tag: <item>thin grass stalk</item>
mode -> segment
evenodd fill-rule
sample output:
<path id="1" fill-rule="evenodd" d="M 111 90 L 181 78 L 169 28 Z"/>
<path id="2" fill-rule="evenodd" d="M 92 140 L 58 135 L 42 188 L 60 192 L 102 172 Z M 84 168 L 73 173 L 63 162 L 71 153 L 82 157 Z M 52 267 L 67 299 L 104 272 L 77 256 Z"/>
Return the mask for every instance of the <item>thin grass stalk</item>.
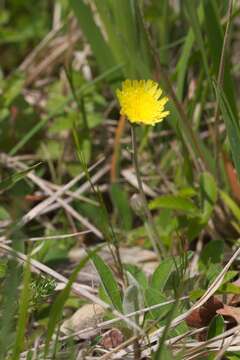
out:
<path id="1" fill-rule="evenodd" d="M 207 161 L 199 145 L 198 139 L 192 127 L 192 125 L 188 117 L 185 112 L 184 108 L 180 101 L 179 101 L 171 83 L 167 74 L 163 68 L 160 61 L 159 56 L 152 42 L 152 39 L 148 29 L 144 21 L 144 17 L 141 10 L 140 6 L 139 6 L 142 19 L 152 55 L 155 62 L 156 68 L 159 75 L 162 79 L 169 94 L 179 115 L 180 122 L 183 128 L 186 132 L 191 140 L 193 147 L 193 149 L 190 145 L 186 138 L 185 141 L 186 145 L 192 157 L 195 166 L 198 171 L 201 171 L 206 169 L 211 172 Z M 196 154 L 201 161 L 199 162 L 196 156 Z"/>
<path id="2" fill-rule="evenodd" d="M 155 56 L 157 62 L 160 75 L 164 82 L 168 92 L 177 110 L 179 115 L 179 119 L 181 119 L 182 126 L 187 130 L 192 141 L 193 146 L 194 144 L 195 151 L 201 161 L 202 162 L 195 162 L 196 169 L 201 171 L 206 169 L 210 171 L 209 166 L 201 149 L 198 142 L 197 137 L 188 118 L 182 105 L 179 101 L 173 88 L 169 79 L 158 58 L 158 56 Z M 186 144 L 189 149 L 189 145 L 187 141 Z"/>
<path id="3" fill-rule="evenodd" d="M 231 20 L 233 5 L 233 0 L 230 0 L 229 3 L 228 9 L 227 20 L 226 30 L 224 36 L 222 49 L 219 67 L 218 77 L 217 82 L 217 86 L 218 88 L 222 88 L 224 79 L 224 72 L 226 56 L 226 53 L 229 41 L 230 30 Z M 216 171 L 217 177 L 219 180 L 220 168 L 219 164 L 220 156 L 219 152 L 220 148 L 220 130 L 219 132 L 220 119 L 219 114 L 220 116 L 220 104 L 219 97 L 217 97 L 216 101 L 216 105 L 213 125 L 214 123 L 214 138 L 215 142 L 214 147 L 215 147 L 214 152 L 216 164 Z"/>
<path id="4" fill-rule="evenodd" d="M 19 141 L 9 152 L 9 155 L 12 156 L 16 155 L 32 138 L 32 137 L 40 131 L 51 119 L 65 114 L 65 107 L 68 106 L 73 99 L 73 96 L 68 96 L 65 102 L 60 104 L 57 108 L 55 112 L 50 114 L 45 117 L 27 132 Z M 102 80 L 115 73 L 122 68 L 123 68 L 123 64 L 118 64 L 118 65 L 111 67 L 110 68 L 99 75 L 93 80 L 92 81 L 85 84 L 79 88 L 76 92 L 78 96 L 82 95 L 86 91 L 94 85 L 102 81 Z"/>
<path id="5" fill-rule="evenodd" d="M 14 344 L 12 356 L 12 360 L 18 360 L 21 352 L 24 347 L 24 338 L 27 326 L 28 320 L 28 310 L 30 299 L 30 285 L 31 275 L 30 262 L 28 257 L 24 268 L 23 281 L 23 288 L 21 292 L 19 304 L 19 310 L 17 327 L 16 334 L 15 344 Z"/>
<path id="6" fill-rule="evenodd" d="M 127 324 L 132 328 L 136 328 L 140 334 L 146 334 L 143 330 L 137 326 L 137 324 L 127 317 L 113 308 L 108 304 L 96 296 L 91 292 L 84 287 L 75 282 L 71 284 L 71 290 L 78 296 L 88 299 L 91 303 L 97 304 L 110 311 L 120 320 L 126 321 Z M 32 258 L 29 260 L 32 268 L 45 274 L 49 275 L 58 281 L 62 282 L 67 286 L 69 279 L 66 278 L 52 269 Z M 5 245 L 0 242 L 0 249 L 9 254 L 11 258 L 15 258 L 20 262 L 27 262 L 27 256 L 20 252 L 13 250 L 10 246 Z M 2 350 L 0 347 L 0 351 Z M 15 273 L 16 275 L 16 270 Z"/>
<path id="7" fill-rule="evenodd" d="M 226 353 L 227 349 L 231 346 L 233 342 L 239 334 L 239 330 L 231 337 L 233 338 L 227 339 L 226 339 L 225 343 L 223 342 L 222 350 L 221 348 L 218 353 L 217 353 L 215 358 L 213 359 L 216 360 L 221 360 L 223 355 Z"/>
<path id="8" fill-rule="evenodd" d="M 85 172 L 85 174 L 91 186 L 91 188 L 93 192 L 97 197 L 100 206 L 105 214 L 106 219 L 106 223 L 108 224 L 110 231 L 111 232 L 107 231 L 105 235 L 108 242 L 108 244 L 113 244 L 115 252 L 111 250 L 111 246 L 109 246 L 109 249 L 118 270 L 119 275 L 123 282 L 123 284 L 126 284 L 126 281 L 122 262 L 120 254 L 119 243 L 117 236 L 112 226 L 112 224 L 109 217 L 108 212 L 99 189 L 95 187 L 91 179 L 84 157 L 83 152 L 82 154 L 80 150 L 79 152 L 79 147 L 78 140 L 76 134 L 76 130 L 74 133 L 74 137 L 77 147 L 79 160 Z"/>
<path id="9" fill-rule="evenodd" d="M 158 358 L 160 359 L 168 333 L 171 327 L 171 324 L 174 314 L 179 302 L 179 297 L 177 297 L 176 300 L 177 301 L 173 304 L 171 309 L 167 317 L 167 322 L 163 332 L 159 340 L 157 352 L 156 350 L 156 358 Z"/>
<path id="10" fill-rule="evenodd" d="M 132 148 L 133 162 L 133 164 L 135 169 L 138 186 L 139 192 L 141 197 L 143 210 L 147 221 L 148 229 L 149 236 L 156 254 L 158 254 L 160 258 L 166 253 L 164 248 L 159 239 L 158 231 L 157 230 L 151 213 L 148 207 L 147 199 L 146 198 L 143 188 L 140 171 L 138 157 L 137 141 L 136 136 L 136 129 L 135 125 L 131 125 Z"/>
<path id="11" fill-rule="evenodd" d="M 90 177 L 83 153 L 81 153 L 81 148 L 79 140 L 77 133 L 76 124 L 73 128 L 73 134 L 77 149 L 79 160 L 85 172 L 85 174 L 89 182 L 94 193 L 97 197 L 100 205 L 105 213 L 107 221 L 111 230 L 112 235 L 112 239 L 108 239 L 113 243 L 115 250 L 115 254 L 113 253 L 111 248 L 109 248 L 110 252 L 112 253 L 113 259 L 116 264 L 120 276 L 125 284 L 125 279 L 124 274 L 123 267 L 120 255 L 119 246 L 116 236 L 111 223 L 109 219 L 108 212 L 104 203 L 101 195 L 99 191 L 95 187 Z M 86 138 L 89 138 L 89 129 L 85 109 L 84 102 L 82 98 L 80 107 L 77 94 L 71 74 L 65 68 L 65 71 L 69 84 L 71 91 L 79 112 L 82 112 L 84 127 L 84 131 Z"/>

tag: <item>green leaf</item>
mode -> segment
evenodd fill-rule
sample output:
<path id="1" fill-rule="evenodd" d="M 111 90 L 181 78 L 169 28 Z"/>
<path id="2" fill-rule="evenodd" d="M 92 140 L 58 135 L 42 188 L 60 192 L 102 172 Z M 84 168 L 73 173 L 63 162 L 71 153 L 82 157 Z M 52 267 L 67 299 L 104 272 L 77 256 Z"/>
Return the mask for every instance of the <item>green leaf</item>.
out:
<path id="1" fill-rule="evenodd" d="M 221 285 L 218 290 L 220 293 L 227 294 L 232 294 L 232 295 L 234 294 L 239 295 L 240 293 L 240 287 L 236 285 L 233 283 L 226 283 L 222 285 Z"/>
<path id="2" fill-rule="evenodd" d="M 230 270 L 231 271 L 227 271 L 227 273 L 226 273 L 222 282 L 222 285 L 232 280 L 234 280 L 232 279 L 238 275 L 238 271 Z"/>
<path id="3" fill-rule="evenodd" d="M 224 318 L 220 315 L 216 315 L 211 321 L 209 325 L 207 337 L 208 340 L 223 333 L 225 329 Z M 213 360 L 216 358 L 214 353 L 210 353 L 207 358 L 207 360 Z"/>
<path id="4" fill-rule="evenodd" d="M 75 281 L 77 278 L 79 272 L 86 264 L 91 256 L 93 256 L 95 252 L 99 250 L 100 249 L 96 249 L 92 252 L 91 252 L 81 260 L 75 269 L 72 273 L 68 281 L 68 282 L 63 290 L 57 297 L 51 308 L 49 317 L 47 334 L 46 339 L 45 345 L 44 356 L 46 359 L 49 349 L 49 347 L 51 339 L 56 327 L 58 322 L 61 318 L 64 305 L 68 298 L 71 290 L 72 285 Z"/>
<path id="5" fill-rule="evenodd" d="M 0 183 L 0 191 L 4 191 L 9 189 L 19 181 L 23 179 L 29 172 L 33 170 L 41 164 L 42 163 L 39 163 L 32 166 L 27 169 L 16 173 L 12 175 L 7 178 L 2 180 Z"/>
<path id="6" fill-rule="evenodd" d="M 202 213 L 201 218 L 204 223 L 207 223 L 209 219 L 210 218 L 214 208 L 214 206 L 217 200 L 217 186 L 215 181 L 213 177 L 209 173 L 205 172 L 201 174 L 200 181 L 200 192 L 202 207 Z"/>
<path id="7" fill-rule="evenodd" d="M 109 267 L 105 263 L 97 254 L 92 254 L 91 257 L 92 260 L 101 279 L 102 284 L 113 305 L 115 309 L 121 312 L 122 312 L 122 299 L 120 291 L 118 285 L 112 272 Z"/>
<path id="8" fill-rule="evenodd" d="M 172 195 L 165 195 L 160 197 L 159 197 L 150 202 L 149 206 L 151 210 L 152 209 L 162 208 L 169 209 L 186 212 L 190 215 L 199 215 L 199 211 L 198 209 L 190 199 L 187 199 L 183 197 Z"/>
<path id="9" fill-rule="evenodd" d="M 191 187 L 185 187 L 187 188 L 183 188 L 178 191 L 178 195 L 185 198 L 191 198 L 196 196 L 197 194 L 197 193 L 196 189 L 195 189 Z"/>
<path id="10" fill-rule="evenodd" d="M 159 349 L 154 353 L 153 360 L 174 360 L 174 358 L 170 350 L 167 346 L 165 346 L 165 345 L 160 348 L 162 349 Z"/>
<path id="11" fill-rule="evenodd" d="M 224 245 L 224 241 L 222 240 L 214 240 L 207 243 L 202 252 L 200 257 L 200 261 L 204 266 L 209 267 L 209 264 L 216 264 L 220 263 L 223 257 Z"/>
<path id="12" fill-rule="evenodd" d="M 146 306 L 151 306 L 163 303 L 167 301 L 167 297 L 164 296 L 163 293 L 157 290 L 150 287 L 145 290 L 145 300 Z M 155 309 L 150 310 L 145 316 L 145 319 L 154 320 L 160 321 L 163 317 L 165 317 L 171 308 L 172 304 L 167 304 Z"/>
<path id="13" fill-rule="evenodd" d="M 196 216 L 198 217 L 192 218 L 187 219 L 187 237 L 189 241 L 191 241 L 193 240 L 199 235 L 202 230 L 206 225 L 207 224 L 203 223 L 201 217 L 200 217 Z"/>
<path id="14" fill-rule="evenodd" d="M 123 303 L 123 310 L 125 314 L 128 314 L 136 311 L 139 310 L 138 295 L 139 294 L 138 287 L 135 285 L 131 285 L 125 290 L 124 294 Z"/>
<path id="15" fill-rule="evenodd" d="M 238 178 L 240 178 L 240 156 L 239 158 L 240 150 L 240 129 L 238 121 L 235 117 L 228 101 L 225 95 L 223 90 L 218 88 L 215 82 L 214 81 L 214 86 L 216 94 L 217 99 L 219 102 L 221 111 L 226 127 L 229 140 L 234 163 L 236 170 L 237 170 Z"/>
<path id="16" fill-rule="evenodd" d="M 10 156 L 14 156 L 20 149 L 24 147 L 27 142 L 43 128 L 49 120 L 48 117 L 43 117 L 40 121 L 36 123 L 36 125 L 31 128 L 11 150 L 9 153 Z"/>
<path id="17" fill-rule="evenodd" d="M 120 185 L 115 183 L 111 185 L 111 194 L 112 200 L 118 212 L 119 218 L 121 222 L 121 224 L 124 230 L 130 230 L 132 227 L 132 213 L 131 209 L 129 205 L 129 200 L 127 194 L 122 188 Z"/>
<path id="18" fill-rule="evenodd" d="M 170 209 L 162 209 L 158 216 L 156 218 L 156 223 L 158 230 L 159 236 L 164 245 L 171 246 L 172 240 L 176 230 L 179 228 L 179 224 L 178 217 L 172 216 L 172 210 Z"/>
<path id="19" fill-rule="evenodd" d="M 217 277 L 221 271 L 222 270 L 222 266 L 221 263 L 213 263 L 209 262 L 209 265 L 207 267 L 203 268 L 203 270 L 208 281 L 208 284 L 211 284 Z M 201 266 L 201 263 L 200 264 Z"/>
<path id="20" fill-rule="evenodd" d="M 124 264 L 124 268 L 135 278 L 139 285 L 143 288 L 147 288 L 148 286 L 148 281 L 146 276 L 143 270 L 141 270 L 138 266 L 131 264 Z"/>
<path id="21" fill-rule="evenodd" d="M 240 351 L 238 354 L 237 352 L 231 355 L 228 355 L 226 358 L 229 360 L 239 360 L 240 358 Z"/>
<path id="22" fill-rule="evenodd" d="M 124 290 L 123 305 L 123 310 L 124 314 L 128 314 L 134 312 L 138 310 L 144 306 L 143 294 L 136 279 L 129 273 L 127 273 L 127 276 L 129 285 L 125 291 Z M 135 314 L 137 315 L 134 315 L 135 322 L 138 323 L 139 315 Z"/>
<path id="23" fill-rule="evenodd" d="M 166 284 L 171 274 L 175 269 L 175 265 L 173 261 L 173 259 L 169 258 L 171 259 L 166 259 L 162 261 L 161 262 L 156 269 L 153 274 L 151 282 L 151 287 L 161 292 L 163 291 Z"/>
<path id="24" fill-rule="evenodd" d="M 101 206 L 97 206 L 87 203 L 80 202 L 76 203 L 76 209 L 79 211 L 92 221 L 100 231 L 104 234 L 105 238 L 112 241 L 112 230 L 110 226 L 108 218 L 108 214 L 101 204 L 99 205 Z"/>
<path id="25" fill-rule="evenodd" d="M 240 221 L 240 208 L 235 202 L 228 194 L 223 191 L 220 191 L 220 195 L 222 199 L 225 204 L 231 211 L 237 220 Z"/>
<path id="26" fill-rule="evenodd" d="M 209 325 L 207 337 L 208 340 L 223 333 L 225 329 L 224 318 L 220 315 L 216 315 L 211 321 Z M 210 353 L 207 358 L 207 360 L 213 360 L 215 359 L 215 355 L 214 353 Z"/>
<path id="27" fill-rule="evenodd" d="M 225 326 L 223 317 L 220 315 L 216 315 L 211 321 L 209 325 L 208 333 L 207 338 L 208 339 L 210 339 L 214 337 L 223 333 L 224 331 Z"/>
<path id="28" fill-rule="evenodd" d="M 189 297 L 191 301 L 196 302 L 199 298 L 203 296 L 205 292 L 205 290 L 203 289 L 198 288 L 198 289 L 193 290 L 189 293 Z"/>
<path id="29" fill-rule="evenodd" d="M 22 89 L 24 84 L 25 79 L 22 73 L 16 72 L 15 72 L 13 76 L 6 82 L 6 87 L 4 88 L 3 95 L 3 105 L 7 107 L 11 105 L 11 104 L 18 95 L 20 95 Z"/>
<path id="30" fill-rule="evenodd" d="M 11 219 L 10 218 L 10 215 L 4 207 L 0 206 L 0 221 L 7 220 Z"/>

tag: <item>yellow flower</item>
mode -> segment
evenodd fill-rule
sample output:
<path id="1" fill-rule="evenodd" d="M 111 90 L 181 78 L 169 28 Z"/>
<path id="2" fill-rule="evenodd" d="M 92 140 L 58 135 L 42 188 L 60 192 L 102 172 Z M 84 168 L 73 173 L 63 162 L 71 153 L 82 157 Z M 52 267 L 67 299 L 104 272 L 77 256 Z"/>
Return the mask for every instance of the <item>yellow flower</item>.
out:
<path id="1" fill-rule="evenodd" d="M 120 104 L 121 110 L 121 114 L 127 116 L 128 120 L 133 123 L 142 123 L 148 125 L 154 125 L 162 121 L 169 113 L 169 111 L 165 111 L 164 107 L 168 100 L 167 96 L 160 99 L 162 92 L 157 83 L 151 80 L 125 80 L 122 85 L 122 90 L 117 89 L 117 96 Z"/>

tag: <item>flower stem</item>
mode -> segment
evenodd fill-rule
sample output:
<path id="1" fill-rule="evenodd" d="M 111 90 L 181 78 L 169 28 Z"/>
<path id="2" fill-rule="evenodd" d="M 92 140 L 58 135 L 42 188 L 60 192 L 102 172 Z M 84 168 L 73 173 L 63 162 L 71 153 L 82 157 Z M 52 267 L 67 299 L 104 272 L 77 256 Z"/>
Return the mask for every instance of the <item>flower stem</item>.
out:
<path id="1" fill-rule="evenodd" d="M 147 228 L 150 239 L 152 243 L 153 248 L 160 258 L 165 254 L 165 250 L 163 246 L 159 240 L 159 237 L 158 232 L 154 223 L 152 215 L 148 207 L 148 205 L 146 197 L 143 188 L 140 172 L 138 159 L 136 134 L 136 130 L 135 125 L 131 125 L 132 148 L 133 158 L 133 164 L 135 169 L 138 186 L 140 196 L 141 196 L 143 208 L 147 222 Z"/>

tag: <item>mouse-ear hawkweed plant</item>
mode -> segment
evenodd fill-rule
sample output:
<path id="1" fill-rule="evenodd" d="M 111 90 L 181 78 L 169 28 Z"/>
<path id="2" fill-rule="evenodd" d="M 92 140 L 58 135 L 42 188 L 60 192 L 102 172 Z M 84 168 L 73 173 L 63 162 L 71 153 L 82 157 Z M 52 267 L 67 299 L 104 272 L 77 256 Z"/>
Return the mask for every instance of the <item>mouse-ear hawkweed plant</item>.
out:
<path id="1" fill-rule="evenodd" d="M 160 256 L 164 254 L 165 250 L 159 239 L 158 233 L 152 217 L 152 215 L 148 207 L 147 200 L 144 191 L 139 168 L 137 143 L 136 138 L 136 124 L 145 125 L 151 125 L 153 126 L 162 121 L 169 113 L 169 111 L 165 110 L 165 105 L 168 100 L 167 96 L 161 98 L 162 90 L 157 83 L 151 80 L 125 80 L 122 85 L 122 90 L 118 89 L 116 93 L 120 104 L 120 109 L 121 115 L 126 116 L 131 124 L 132 145 L 133 161 L 137 179 L 139 191 L 141 198 L 146 220 L 145 224 L 154 249 Z"/>

